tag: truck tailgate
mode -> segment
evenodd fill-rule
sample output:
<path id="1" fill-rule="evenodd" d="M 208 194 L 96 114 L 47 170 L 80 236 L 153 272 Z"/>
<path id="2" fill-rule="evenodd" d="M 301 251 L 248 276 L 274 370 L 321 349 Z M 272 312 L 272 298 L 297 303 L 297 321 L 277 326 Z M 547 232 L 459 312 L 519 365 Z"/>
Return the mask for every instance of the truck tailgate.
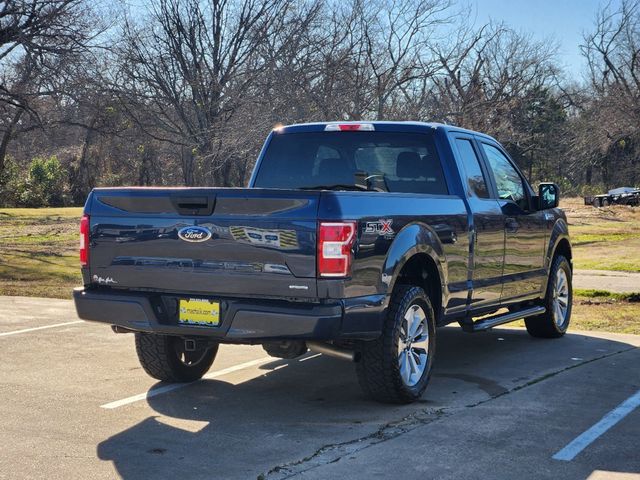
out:
<path id="1" fill-rule="evenodd" d="M 210 295 L 290 297 L 316 297 L 316 223 L 320 193 L 316 192 L 250 189 L 224 189 L 119 188 L 115 189 L 94 189 L 84 210 L 91 216 L 89 271 L 91 283 L 126 288 Z"/>

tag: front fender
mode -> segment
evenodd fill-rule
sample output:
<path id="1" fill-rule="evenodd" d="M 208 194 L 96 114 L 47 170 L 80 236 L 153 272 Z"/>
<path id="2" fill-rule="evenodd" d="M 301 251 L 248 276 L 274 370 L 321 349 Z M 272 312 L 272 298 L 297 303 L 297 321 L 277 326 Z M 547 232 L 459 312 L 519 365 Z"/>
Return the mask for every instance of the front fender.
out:
<path id="1" fill-rule="evenodd" d="M 559 244 L 563 241 L 567 241 L 570 249 L 571 245 L 569 234 L 567 220 L 561 216 L 555 219 L 555 221 L 550 234 L 545 254 L 544 265 L 547 274 L 542 286 L 542 292 L 546 292 L 551 264 Z"/>
<path id="2" fill-rule="evenodd" d="M 426 224 L 417 222 L 408 225 L 397 234 L 387 253 L 382 270 L 382 284 L 387 287 L 385 293 L 390 294 L 394 287 L 400 273 L 403 267 L 410 258 L 417 254 L 426 254 L 432 259 L 438 270 L 444 296 L 445 284 L 443 280 L 447 278 L 447 269 L 446 260 L 443 248 L 439 238 L 435 231 Z"/>
<path id="3" fill-rule="evenodd" d="M 546 271 L 548 272 L 550 268 L 552 260 L 555 254 L 558 244 L 563 240 L 567 241 L 571 247 L 570 237 L 569 236 L 568 225 L 565 219 L 559 216 L 555 221 L 550 234 L 545 255 L 545 259 L 544 263 Z"/>

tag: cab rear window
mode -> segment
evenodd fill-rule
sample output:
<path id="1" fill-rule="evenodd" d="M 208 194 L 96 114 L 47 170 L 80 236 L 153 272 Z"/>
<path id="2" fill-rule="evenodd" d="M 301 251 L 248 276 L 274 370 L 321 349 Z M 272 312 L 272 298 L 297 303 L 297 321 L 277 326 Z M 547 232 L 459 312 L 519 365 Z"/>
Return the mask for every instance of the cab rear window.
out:
<path id="1" fill-rule="evenodd" d="M 432 135 L 422 134 L 374 131 L 370 132 L 321 132 L 276 134 L 272 137 L 261 163 L 254 182 L 254 188 L 306 189 L 335 186 L 361 184 L 364 179 L 377 189 L 393 192 L 433 194 L 448 194 L 441 164 L 434 145 Z"/>

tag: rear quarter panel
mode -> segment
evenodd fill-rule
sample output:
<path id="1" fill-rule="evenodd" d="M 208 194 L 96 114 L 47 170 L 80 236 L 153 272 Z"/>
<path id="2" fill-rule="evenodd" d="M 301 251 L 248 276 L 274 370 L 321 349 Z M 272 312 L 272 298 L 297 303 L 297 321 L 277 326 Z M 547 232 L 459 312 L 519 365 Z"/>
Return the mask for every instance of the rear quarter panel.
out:
<path id="1" fill-rule="evenodd" d="M 433 259 L 439 270 L 443 293 L 443 306 L 460 302 L 466 304 L 469 248 L 469 232 L 466 206 L 460 197 L 452 195 L 431 195 L 372 192 L 323 192 L 318 215 L 320 220 L 355 220 L 359 222 L 359 230 L 351 278 L 344 281 L 342 294 L 345 298 L 381 294 L 390 294 L 401 268 L 407 260 L 417 253 L 426 253 Z M 392 232 L 388 233 L 377 231 L 372 226 L 390 220 Z"/>

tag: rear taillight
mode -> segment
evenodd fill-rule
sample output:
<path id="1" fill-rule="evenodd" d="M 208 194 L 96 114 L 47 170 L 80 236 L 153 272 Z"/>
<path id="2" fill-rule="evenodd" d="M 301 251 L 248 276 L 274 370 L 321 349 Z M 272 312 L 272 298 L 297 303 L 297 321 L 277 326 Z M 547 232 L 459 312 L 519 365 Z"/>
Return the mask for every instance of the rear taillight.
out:
<path id="1" fill-rule="evenodd" d="M 348 277 L 351 273 L 352 249 L 356 236 L 356 222 L 320 222 L 318 229 L 318 277 Z"/>
<path id="2" fill-rule="evenodd" d="M 89 255 L 89 241 L 90 221 L 90 217 L 87 215 L 83 215 L 80 222 L 80 248 L 79 252 L 80 258 L 80 263 L 83 267 L 88 265 Z"/>

